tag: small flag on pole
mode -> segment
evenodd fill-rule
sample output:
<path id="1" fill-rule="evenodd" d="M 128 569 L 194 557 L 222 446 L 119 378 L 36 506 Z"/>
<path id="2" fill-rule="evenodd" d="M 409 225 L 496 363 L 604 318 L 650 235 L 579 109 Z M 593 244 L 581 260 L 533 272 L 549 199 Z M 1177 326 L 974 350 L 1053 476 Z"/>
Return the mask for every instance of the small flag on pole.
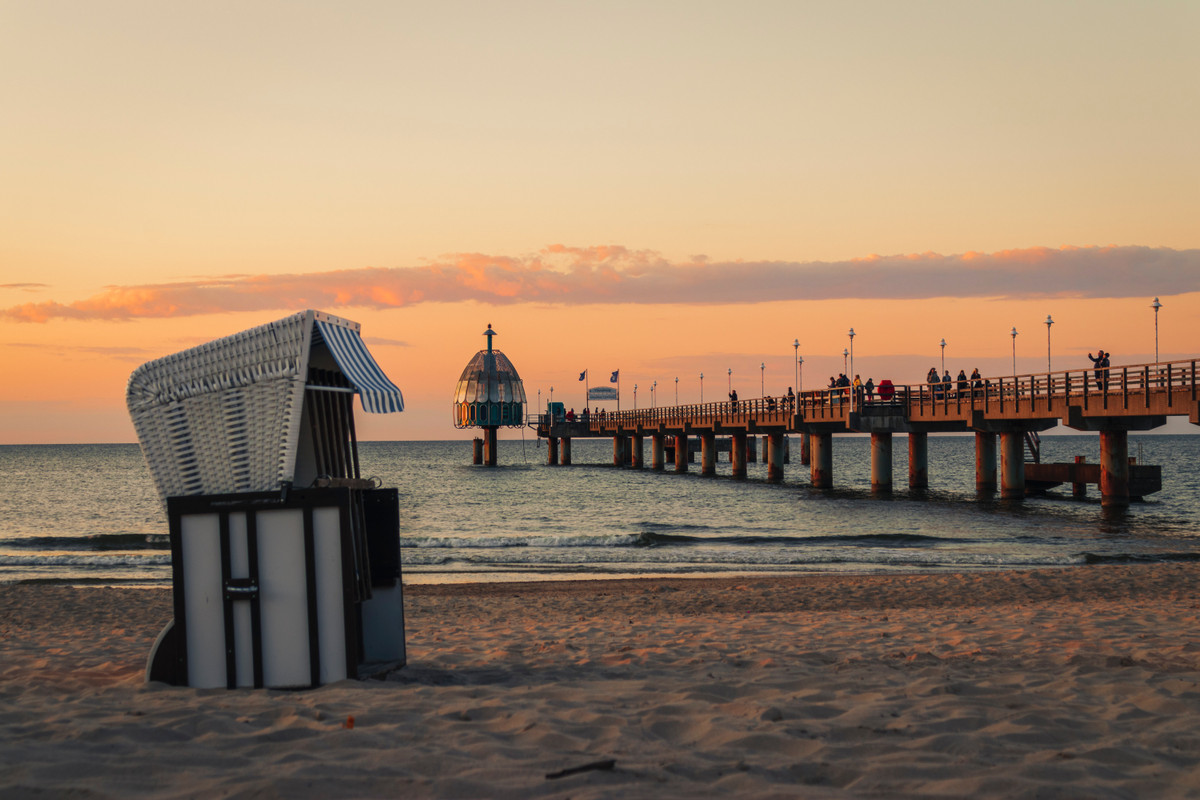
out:
<path id="1" fill-rule="evenodd" d="M 579 376 L 579 381 L 584 381 L 587 372 L 586 370 L 582 372 L 581 372 Z"/>
<path id="2" fill-rule="evenodd" d="M 614 370 L 610 377 L 610 383 L 617 383 L 619 380 L 619 370 Z"/>

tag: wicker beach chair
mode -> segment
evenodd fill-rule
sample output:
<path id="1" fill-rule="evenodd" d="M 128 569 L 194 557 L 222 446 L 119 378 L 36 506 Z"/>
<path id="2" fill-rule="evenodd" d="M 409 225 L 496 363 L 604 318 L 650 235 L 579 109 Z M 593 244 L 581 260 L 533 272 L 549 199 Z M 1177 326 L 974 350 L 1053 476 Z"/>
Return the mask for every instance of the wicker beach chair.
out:
<path id="1" fill-rule="evenodd" d="M 361 342 L 358 323 L 310 310 L 141 365 L 129 378 L 126 402 L 155 485 L 167 509 L 171 538 L 175 617 L 159 637 L 148 660 L 147 679 L 204 687 L 305 687 L 361 675 L 380 666 L 405 663 L 397 490 L 380 488 L 360 475 L 352 400 L 357 393 L 366 412 L 403 411 L 403 397 Z"/>

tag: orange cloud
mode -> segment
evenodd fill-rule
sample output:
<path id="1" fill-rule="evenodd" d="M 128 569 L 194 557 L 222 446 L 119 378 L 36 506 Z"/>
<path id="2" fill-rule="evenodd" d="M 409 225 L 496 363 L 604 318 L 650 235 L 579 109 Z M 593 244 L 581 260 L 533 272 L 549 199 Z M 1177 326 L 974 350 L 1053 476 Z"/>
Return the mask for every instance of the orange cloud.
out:
<path id="1" fill-rule="evenodd" d="M 479 253 L 456 254 L 423 266 L 351 269 L 288 275 L 234 275 L 165 284 L 109 287 L 92 297 L 66 304 L 55 301 L 19 304 L 0 310 L 0 318 L 41 324 L 54 319 L 120 320 L 304 307 L 337 308 L 396 308 L 415 304 L 475 301 L 494 304 L 537 303 L 560 305 L 615 304 L 747 304 L 794 299 L 917 299 L 937 297 L 1123 297 L 1149 294 L 1171 295 L 1200 290 L 1200 251 L 1129 246 L 1038 248 L 945 256 L 933 253 L 870 257 L 841 262 L 710 262 L 701 257 L 674 264 L 655 252 L 615 246 L 572 247 L 556 244 L 527 256 L 496 256 Z"/>

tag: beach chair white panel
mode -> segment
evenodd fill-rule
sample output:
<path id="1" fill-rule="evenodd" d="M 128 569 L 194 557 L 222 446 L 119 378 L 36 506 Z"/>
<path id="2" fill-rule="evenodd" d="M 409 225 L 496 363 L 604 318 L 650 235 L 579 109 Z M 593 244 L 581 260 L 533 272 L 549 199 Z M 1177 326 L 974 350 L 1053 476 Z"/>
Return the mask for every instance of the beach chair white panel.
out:
<path id="1" fill-rule="evenodd" d="M 258 513 L 259 590 L 261 599 L 263 672 L 264 686 L 277 688 L 307 686 L 311 684 L 307 578 L 305 557 L 303 512 L 298 508 Z"/>
<path id="2" fill-rule="evenodd" d="M 342 554 L 342 538 L 340 509 L 335 508 L 320 508 L 313 511 L 313 543 L 316 566 L 315 587 L 317 602 L 318 647 L 320 659 L 320 684 L 346 679 L 345 611 Z"/>
<path id="3" fill-rule="evenodd" d="M 185 516 L 181 521 L 181 543 L 183 562 L 184 602 L 188 623 L 186 629 L 187 665 L 188 685 L 198 688 L 226 687 L 225 633 L 219 518 L 215 513 Z"/>

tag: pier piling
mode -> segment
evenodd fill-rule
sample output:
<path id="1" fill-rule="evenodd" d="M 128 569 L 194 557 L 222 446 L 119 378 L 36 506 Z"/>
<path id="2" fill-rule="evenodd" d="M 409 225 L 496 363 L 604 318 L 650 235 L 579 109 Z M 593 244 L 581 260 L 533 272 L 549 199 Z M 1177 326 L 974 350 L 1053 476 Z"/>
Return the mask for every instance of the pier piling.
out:
<path id="1" fill-rule="evenodd" d="M 773 482 L 781 482 L 784 477 L 784 435 L 782 431 L 771 431 L 765 439 L 767 446 L 767 480 Z"/>
<path id="2" fill-rule="evenodd" d="M 686 434 L 675 435 L 675 473 L 686 473 L 688 470 L 688 438 Z"/>
<path id="3" fill-rule="evenodd" d="M 1100 485 L 1102 506 L 1129 506 L 1129 483 L 1128 432 L 1124 430 L 1103 430 L 1099 432 L 1100 438 Z"/>
<path id="4" fill-rule="evenodd" d="M 997 485 L 997 469 L 996 465 L 997 455 L 996 434 L 983 431 L 975 431 L 976 480 L 976 491 L 982 493 L 990 493 L 995 492 Z"/>
<path id="5" fill-rule="evenodd" d="M 828 433 L 810 434 L 811 450 L 811 483 L 814 488 L 827 489 L 832 487 L 832 434 Z"/>
<path id="6" fill-rule="evenodd" d="M 908 437 L 908 474 L 909 488 L 915 490 L 922 490 L 927 489 L 929 484 L 928 471 L 928 434 L 923 432 L 909 432 Z"/>
<path id="7" fill-rule="evenodd" d="M 892 489 L 892 432 L 871 432 L 871 492 L 876 493 L 890 493 Z"/>
<path id="8" fill-rule="evenodd" d="M 1000 433 L 1001 465 L 1001 499 L 1020 499 L 1025 497 L 1024 453 L 1024 431 L 1013 430 Z"/>
<path id="9" fill-rule="evenodd" d="M 736 431 L 732 434 L 731 443 L 731 460 L 732 476 L 735 478 L 747 478 L 747 434 L 743 431 Z"/>

